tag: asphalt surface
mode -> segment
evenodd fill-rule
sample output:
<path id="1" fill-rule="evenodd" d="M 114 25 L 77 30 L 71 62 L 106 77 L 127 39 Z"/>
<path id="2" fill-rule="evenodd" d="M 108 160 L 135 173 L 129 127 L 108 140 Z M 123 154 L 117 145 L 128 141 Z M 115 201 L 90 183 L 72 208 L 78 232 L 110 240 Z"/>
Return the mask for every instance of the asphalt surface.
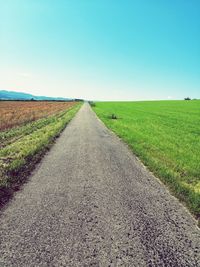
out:
<path id="1" fill-rule="evenodd" d="M 67 127 L 50 151 L 43 159 L 21 191 L 17 192 L 14 197 L 1 213 L 0 222 L 0 266 L 7 267 L 16 266 L 25 267 L 67 266 L 71 267 L 98 266 L 106 267 L 123 266 L 171 266 L 175 267 L 200 266 L 200 232 L 196 225 L 196 222 L 188 212 L 168 191 L 162 183 L 146 170 L 146 169 L 127 147 L 98 120 L 88 104 L 84 104 L 76 116 Z"/>

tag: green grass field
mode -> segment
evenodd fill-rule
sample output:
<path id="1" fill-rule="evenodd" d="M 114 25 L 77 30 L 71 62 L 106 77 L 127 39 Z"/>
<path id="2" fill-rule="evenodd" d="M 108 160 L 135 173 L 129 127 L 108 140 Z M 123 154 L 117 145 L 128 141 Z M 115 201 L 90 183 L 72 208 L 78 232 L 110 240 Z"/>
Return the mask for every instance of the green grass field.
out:
<path id="1" fill-rule="evenodd" d="M 187 204 L 190 210 L 199 218 L 200 214 L 200 101 L 194 100 L 192 101 L 163 101 L 129 102 L 97 102 L 93 108 L 96 113 L 103 122 L 129 145 L 133 151 L 154 174 L 160 178 L 180 200 Z M 112 114 L 116 115 L 118 119 L 111 119 Z"/>
<path id="2" fill-rule="evenodd" d="M 32 170 L 35 164 L 49 147 L 53 141 L 60 133 L 64 129 L 67 124 L 73 117 L 80 108 L 81 104 L 77 104 L 67 110 L 60 112 L 54 115 L 31 122 L 18 127 L 13 128 L 6 131 L 0 132 L 0 191 L 0 204 L 3 204 L 4 200 L 12 189 L 18 187 L 23 181 L 28 172 Z"/>

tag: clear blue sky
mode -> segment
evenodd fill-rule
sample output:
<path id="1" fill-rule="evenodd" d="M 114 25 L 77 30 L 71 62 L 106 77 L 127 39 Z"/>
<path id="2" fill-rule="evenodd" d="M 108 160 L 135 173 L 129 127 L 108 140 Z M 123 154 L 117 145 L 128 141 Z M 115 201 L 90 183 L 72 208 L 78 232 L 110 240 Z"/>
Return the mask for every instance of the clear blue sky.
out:
<path id="1" fill-rule="evenodd" d="M 34 94 L 41 95 L 72 97 L 79 97 L 87 99 L 110 100 L 170 99 L 181 99 L 187 96 L 194 98 L 200 98 L 200 0 L 194 0 L 80 0 L 0 0 L 0 89 L 29 92 Z"/>

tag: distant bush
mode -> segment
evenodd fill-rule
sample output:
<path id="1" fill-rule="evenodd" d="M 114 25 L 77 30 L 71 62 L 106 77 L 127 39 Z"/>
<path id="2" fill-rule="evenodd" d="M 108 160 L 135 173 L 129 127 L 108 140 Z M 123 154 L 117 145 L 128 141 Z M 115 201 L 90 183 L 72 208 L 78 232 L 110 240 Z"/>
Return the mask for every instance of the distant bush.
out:
<path id="1" fill-rule="evenodd" d="M 89 101 L 89 103 L 91 107 L 95 107 L 96 105 L 96 103 L 92 101 Z"/>
<path id="2" fill-rule="evenodd" d="M 84 102 L 84 100 L 82 99 L 74 99 L 75 102 Z"/>
<path id="3" fill-rule="evenodd" d="M 191 100 L 191 98 L 190 97 L 186 97 L 186 98 L 183 99 L 185 100 Z"/>

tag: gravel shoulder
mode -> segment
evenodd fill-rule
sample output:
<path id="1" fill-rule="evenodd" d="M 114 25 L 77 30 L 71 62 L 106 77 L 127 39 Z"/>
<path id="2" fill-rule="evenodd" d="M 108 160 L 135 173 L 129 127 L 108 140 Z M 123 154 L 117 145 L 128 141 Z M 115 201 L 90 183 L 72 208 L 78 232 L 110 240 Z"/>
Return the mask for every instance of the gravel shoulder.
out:
<path id="1" fill-rule="evenodd" d="M 193 218 L 177 199 L 170 194 L 163 184 L 150 173 L 131 152 L 124 143 L 107 129 L 97 118 L 87 102 L 81 108 L 75 117 L 66 128 L 56 143 L 44 158 L 31 176 L 28 183 L 23 186 L 22 190 L 18 192 L 1 213 L 0 220 L 0 266 L 6 267 L 17 266 L 23 267 L 27 266 L 31 267 L 62 266 L 74 267 L 93 266 L 111 267 L 120 266 L 168 266 L 178 267 L 193 266 L 200 266 L 200 232 Z"/>

